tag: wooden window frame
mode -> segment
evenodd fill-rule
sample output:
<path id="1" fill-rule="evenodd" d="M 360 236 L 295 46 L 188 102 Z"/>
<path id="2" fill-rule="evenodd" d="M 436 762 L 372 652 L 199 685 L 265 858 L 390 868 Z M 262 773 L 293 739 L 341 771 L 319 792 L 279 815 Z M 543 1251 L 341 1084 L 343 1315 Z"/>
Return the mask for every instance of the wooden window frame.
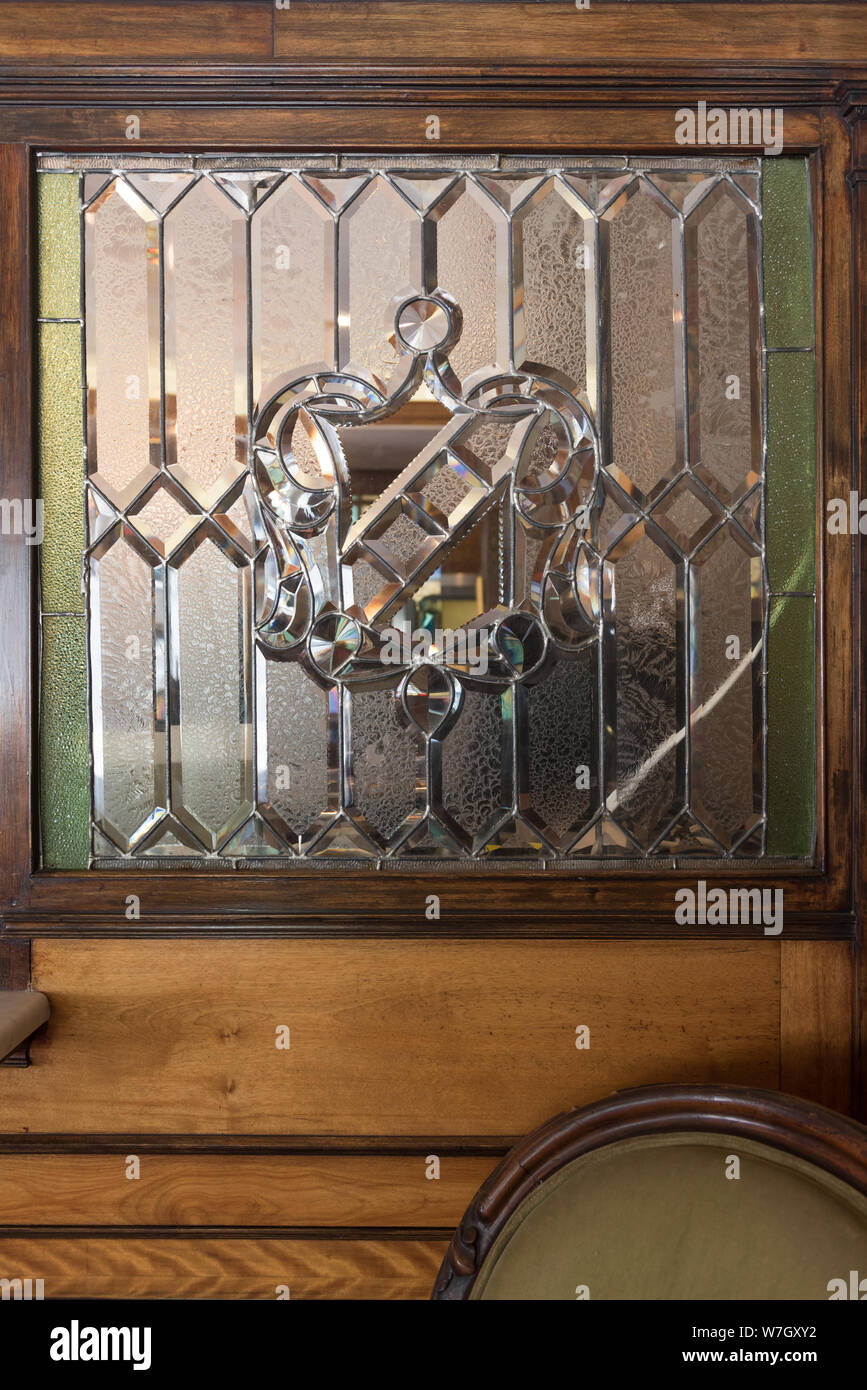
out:
<path id="1" fill-rule="evenodd" d="M 679 62 L 618 75 L 616 66 L 535 60 L 533 67 L 495 64 L 480 77 L 465 66 L 435 69 L 355 58 L 351 64 L 229 63 L 209 68 L 141 63 L 132 68 L 0 71 L 0 172 L 7 211 L 0 246 L 0 434 L 6 496 L 35 496 L 32 393 L 34 164 L 37 150 L 129 152 L 123 126 L 130 111 L 142 114 L 141 151 L 423 152 L 426 113 L 443 115 L 438 152 L 684 154 L 674 140 L 675 111 L 702 99 L 727 106 L 775 106 L 785 111 L 786 154 L 813 155 L 815 175 L 817 414 L 817 852 L 814 866 L 795 869 L 722 861 L 708 872 L 727 886 L 771 884 L 784 890 L 786 937 L 856 941 L 862 873 L 856 864 L 861 804 L 856 739 L 867 758 L 860 707 L 858 546 L 826 543 L 825 500 L 858 487 L 852 431 L 858 405 L 863 437 L 866 391 L 855 389 L 854 364 L 865 370 L 863 335 L 867 229 L 867 122 L 856 87 L 791 57 L 774 70 L 710 65 L 684 52 Z M 761 927 L 674 926 L 674 887 L 697 878 L 695 867 L 638 870 L 438 867 L 428 870 L 322 867 L 227 872 L 190 869 L 48 871 L 37 869 L 37 612 L 33 549 L 7 542 L 0 549 L 0 613 L 4 699 L 0 709 L 0 917 L 10 938 L 45 935 L 302 934 L 623 937 L 761 936 Z M 791 46 L 804 9 L 793 4 L 784 43 Z M 440 898 L 440 918 L 429 922 L 424 907 L 430 892 Z M 132 893 L 140 899 L 140 919 L 128 921 L 124 901 Z M 859 278 L 853 254 L 853 205 L 859 231 Z M 720 145 L 712 154 L 748 152 Z"/>

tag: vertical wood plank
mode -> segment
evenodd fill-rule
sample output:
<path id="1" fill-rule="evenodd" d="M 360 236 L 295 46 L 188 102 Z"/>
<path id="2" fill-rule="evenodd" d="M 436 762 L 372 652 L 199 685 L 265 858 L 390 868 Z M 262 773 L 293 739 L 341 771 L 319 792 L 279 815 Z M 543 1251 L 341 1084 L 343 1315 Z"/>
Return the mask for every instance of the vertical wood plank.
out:
<path id="1" fill-rule="evenodd" d="M 802 1098 L 815 1101 L 846 1114 L 852 1113 L 853 1003 L 853 947 L 846 942 L 789 941 L 781 943 L 780 1085 L 782 1090 Z"/>
<path id="2" fill-rule="evenodd" d="M 28 939 L 8 939 L 0 934 L 0 990 L 28 990 L 30 982 L 31 960 L 31 945 Z M 29 1038 L 0 1061 L 1 1066 L 29 1066 Z"/>
<path id="3" fill-rule="evenodd" d="M 6 514 L 0 541 L 0 611 L 4 616 L 3 639 L 0 643 L 0 759 L 0 862 L 5 870 L 0 885 L 0 917 L 16 900 L 29 873 L 32 811 L 29 752 L 32 711 L 32 680 L 33 620 L 31 616 L 31 584 L 37 546 L 28 546 L 23 535 L 13 533 Z M 0 238 L 0 488 L 4 499 L 25 509 L 33 495 L 30 447 L 31 404 L 29 242 L 29 155 L 24 145 L 0 144 L 0 196 L 3 208 L 3 234 Z"/>
<path id="4" fill-rule="evenodd" d="M 852 140 L 853 239 L 855 248 L 854 345 L 853 379 L 855 394 L 856 451 L 854 481 L 861 498 L 867 497 L 867 118 L 863 117 L 855 123 Z M 867 938 L 864 919 L 864 905 L 867 898 L 867 845 L 865 841 L 865 779 L 867 775 L 867 690 L 862 659 L 856 671 L 859 686 L 860 756 L 859 798 L 854 839 L 859 848 L 858 881 L 858 933 L 856 945 L 857 980 L 855 1007 L 856 1051 L 857 1064 L 854 1085 L 857 1117 L 867 1122 L 867 1064 L 863 1055 L 867 1040 Z M 867 609 L 867 568 L 862 564 L 863 546 L 855 545 L 857 633 L 862 633 L 863 615 Z"/>

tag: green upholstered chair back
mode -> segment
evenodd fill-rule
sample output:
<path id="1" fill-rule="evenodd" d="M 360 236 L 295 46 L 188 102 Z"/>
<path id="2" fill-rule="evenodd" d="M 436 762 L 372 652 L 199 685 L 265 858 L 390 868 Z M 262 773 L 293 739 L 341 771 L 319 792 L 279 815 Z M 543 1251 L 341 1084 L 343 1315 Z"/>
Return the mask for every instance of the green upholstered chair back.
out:
<path id="1" fill-rule="evenodd" d="M 778 1094 L 735 1088 L 648 1088 L 619 1094 L 598 1105 L 559 1117 L 513 1149 L 473 1201 L 456 1235 L 438 1279 L 434 1297 L 495 1300 L 602 1299 L 822 1299 L 867 1295 L 867 1130 L 844 1117 Z"/>

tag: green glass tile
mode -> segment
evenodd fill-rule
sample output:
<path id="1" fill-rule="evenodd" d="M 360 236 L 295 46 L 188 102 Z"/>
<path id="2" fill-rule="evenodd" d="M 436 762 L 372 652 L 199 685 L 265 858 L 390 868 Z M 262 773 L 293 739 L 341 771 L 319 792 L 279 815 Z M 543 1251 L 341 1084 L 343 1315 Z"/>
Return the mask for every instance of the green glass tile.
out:
<path id="1" fill-rule="evenodd" d="M 40 555 L 43 612 L 85 612 L 81 588 L 81 566 L 84 543 L 83 494 L 84 474 L 82 419 L 81 330 L 78 324 L 41 324 L 38 331 L 38 407 L 37 418 L 40 494 L 44 504 L 44 538 Z"/>
<path id="2" fill-rule="evenodd" d="M 803 158 L 771 158 L 763 160 L 763 263 L 766 341 L 768 347 L 812 347 L 814 343 L 813 305 L 813 255 L 807 161 Z"/>
<path id="3" fill-rule="evenodd" d="M 816 445 L 815 402 L 815 366 L 813 353 L 768 354 L 767 550 L 770 585 L 772 592 L 813 592 L 815 581 L 815 467 Z"/>
<path id="4" fill-rule="evenodd" d="M 86 626 L 84 617 L 45 616 L 42 626 L 40 757 L 42 832 L 42 861 L 45 868 L 81 869 L 88 867 L 90 810 L 86 667 Z"/>
<path id="5" fill-rule="evenodd" d="M 80 313 L 80 249 L 79 182 L 77 174 L 39 173 L 37 177 L 37 222 L 38 234 L 37 276 L 38 288 L 37 295 L 38 315 L 45 317 L 78 317 Z"/>
<path id="6" fill-rule="evenodd" d="M 792 596 L 771 599 L 769 619 L 768 681 L 767 790 L 768 817 L 767 850 L 768 855 L 811 856 L 814 849 L 815 821 L 815 660 L 814 599 L 807 597 Z"/>

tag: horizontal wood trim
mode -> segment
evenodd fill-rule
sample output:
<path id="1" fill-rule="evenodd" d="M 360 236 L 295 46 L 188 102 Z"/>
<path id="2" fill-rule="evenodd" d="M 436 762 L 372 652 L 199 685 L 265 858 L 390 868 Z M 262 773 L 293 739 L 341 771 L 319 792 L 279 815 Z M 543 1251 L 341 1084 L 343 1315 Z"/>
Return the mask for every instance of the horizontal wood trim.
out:
<path id="1" fill-rule="evenodd" d="M 267 0 L 184 0 L 183 5 L 156 0 L 114 0 L 52 0 L 50 6 L 7 0 L 0 6 L 0 58 L 21 62 L 50 61 L 65 64 L 102 57 L 116 61 L 150 57 L 158 61 L 181 59 L 187 61 L 225 59 L 240 61 L 270 56 L 272 49 L 272 4 Z"/>
<path id="2" fill-rule="evenodd" d="M 0 1133 L 0 1164 L 5 1155 L 95 1156 L 112 1154 L 207 1155 L 242 1157 L 275 1156 L 299 1156 L 320 1158 L 324 1156 L 357 1157 L 378 1156 L 401 1157 L 426 1156 L 434 1150 L 439 1157 L 484 1157 L 492 1161 L 504 1155 L 522 1136 L 485 1135 L 435 1136 L 355 1135 L 350 1138 L 332 1135 L 240 1134 L 79 1133 L 43 1132 Z"/>
<path id="3" fill-rule="evenodd" d="M 35 941 L 32 954 L 33 984 L 51 999 L 52 1018 L 31 1046 L 32 1069 L 7 1074 L 0 1092 L 0 1130 L 41 1131 L 371 1135 L 519 1135 L 564 1108 L 598 1098 L 614 1089 L 654 1082 L 728 1082 L 777 1087 L 779 1074 L 779 943 L 770 939 L 753 943 L 493 941 L 479 943 L 448 938 L 438 941 L 131 941 Z M 290 1051 L 275 1049 L 275 1029 L 290 1027 Z M 590 1050 L 575 1048 L 577 1026 L 590 1027 Z"/>
<path id="4" fill-rule="evenodd" d="M 437 1271 L 448 1246 L 447 1238 L 369 1239 L 215 1238 L 130 1238 L 9 1236 L 0 1234 L 0 1267 L 5 1277 L 43 1278 L 45 1299 L 79 1298 L 112 1299 L 170 1298 L 275 1299 L 278 1285 L 287 1285 L 292 1299 L 429 1299 Z"/>
<path id="5" fill-rule="evenodd" d="M 859 76 L 867 77 L 867 69 L 855 68 L 846 80 L 828 70 L 795 66 L 769 69 L 766 65 L 673 63 L 636 70 L 635 64 L 623 64 L 613 52 L 605 63 L 557 62 L 544 66 L 522 63 L 518 54 L 511 63 L 478 65 L 471 60 L 451 65 L 324 62 L 297 66 L 287 62 L 133 64 L 95 63 L 59 68 L 55 65 L 20 66 L 0 59 L 0 103 L 58 106 L 87 102 L 95 108 L 134 103 L 147 107 L 180 107 L 191 103 L 217 107 L 278 106 L 383 104 L 398 99 L 409 106 L 441 98 L 449 105 L 479 106 L 485 103 L 538 106 L 544 94 L 545 105 L 583 108 L 650 105 L 670 109 L 703 100 L 738 105 L 752 93 L 760 103 L 782 105 L 797 120 L 806 119 L 814 103 L 839 104 L 846 111 L 852 110 Z"/>
<path id="6" fill-rule="evenodd" d="M 852 64 L 867 62 L 867 32 L 860 7 L 847 4 L 745 3 L 739 5 L 648 3 L 637 8 L 628 0 L 605 0 L 578 11 L 574 3 L 517 6 L 415 3 L 398 18 L 393 3 L 348 4 L 293 1 L 289 10 L 275 11 L 275 54 L 296 64 L 321 60 L 323 54 L 358 60 L 446 63 L 470 57 L 477 62 L 533 61 L 543 63 L 559 58 L 604 63 L 615 51 L 621 61 L 649 65 L 684 57 L 697 62 L 754 61 L 778 66 L 785 63 Z"/>
<path id="7" fill-rule="evenodd" d="M 114 924 L 89 915 L 42 918 L 24 917 L 7 923 L 7 938 L 84 939 L 128 940 L 174 938 L 213 938 L 258 940 L 307 939 L 442 939 L 443 927 L 465 939 L 653 940 L 744 941 L 757 942 L 765 938 L 761 925 L 743 924 L 721 927 L 672 925 L 672 916 L 644 915 L 638 920 L 615 911 L 587 919 L 579 908 L 568 914 L 546 913 L 546 894 L 532 893 L 522 892 L 512 912 L 491 920 L 468 910 L 465 902 L 437 926 L 404 914 L 388 921 L 381 912 L 358 910 L 350 922 L 336 913 L 323 917 L 247 921 L 243 915 L 216 921 L 201 913 L 179 917 L 169 912 L 155 917 L 152 922 Z M 788 939 L 851 941 L 857 934 L 858 917 L 850 913 L 821 912 L 785 913 L 785 934 Z M 467 899 L 474 895 L 472 878 L 462 880 Z M 428 882 L 425 892 L 440 892 L 440 881 Z M 370 892 L 369 881 L 360 891 Z M 749 886 L 755 886 L 755 874 Z"/>
<path id="8" fill-rule="evenodd" d="M 378 1227 L 455 1228 L 474 1193 L 496 1165 L 493 1158 L 442 1157 L 437 1178 L 427 1178 L 427 1154 L 414 1157 L 230 1157 L 222 1155 L 141 1155 L 138 1178 L 127 1178 L 127 1155 L 0 1157 L 0 1226 L 67 1226 Z"/>
<path id="9" fill-rule="evenodd" d="M 842 942 L 818 942 L 782 942 L 781 951 L 781 1021 L 780 1025 L 781 1089 L 844 1113 L 851 1113 L 853 1106 L 853 1030 L 855 987 L 853 948 Z"/>
<path id="10" fill-rule="evenodd" d="M 339 868 L 274 872 L 126 871 L 35 874 L 31 880 L 26 903 L 17 898 L 6 911 L 6 930 L 32 937 L 55 932 L 146 936 L 187 926 L 210 931 L 230 926 L 243 933 L 282 928 L 373 935 L 434 933 L 529 934 L 592 936 L 606 934 L 757 939 L 763 928 L 749 924 L 716 929 L 681 927 L 674 922 L 676 888 L 703 878 L 728 887 L 752 887 L 761 882 L 784 891 L 786 934 L 852 936 L 855 921 L 847 902 L 851 890 L 839 874 L 793 873 L 769 861 L 743 865 L 721 861 L 703 866 L 685 861 L 678 872 L 666 867 L 618 871 L 610 865 L 560 873 L 530 866 L 521 874 L 479 868 L 422 873 L 370 868 L 357 873 Z M 433 892 L 440 898 L 439 926 L 433 926 L 427 916 L 427 896 Z M 132 923 L 126 916 L 128 894 L 138 896 L 140 916 Z"/>
<path id="11" fill-rule="evenodd" d="M 193 150 L 197 149 L 315 151 L 336 147 L 346 153 L 386 150 L 432 152 L 424 130 L 429 101 L 397 99 L 346 102 L 335 95 L 331 102 L 278 101 L 265 90 L 247 105 L 219 105 L 205 97 L 190 107 L 148 104 L 146 89 L 134 88 L 123 103 L 107 107 L 85 100 L 75 105 L 29 104 L 25 97 L 9 102 L 2 110 L 2 127 L 6 140 L 27 142 L 41 147 L 129 151 L 133 143 L 136 149 Z M 605 106 L 563 106 L 493 102 L 479 93 L 475 104 L 444 98 L 435 109 L 441 121 L 441 137 L 434 150 L 522 152 L 541 148 L 548 152 L 652 153 L 659 150 L 682 155 L 687 148 L 676 143 L 675 101 L 666 109 L 653 105 L 627 105 L 617 100 Z M 785 152 L 815 149 L 819 128 L 817 112 L 795 109 L 785 114 Z M 129 113 L 141 116 L 141 140 L 132 143 L 124 136 Z M 759 146 L 713 147 L 712 154 L 758 152 Z"/>

